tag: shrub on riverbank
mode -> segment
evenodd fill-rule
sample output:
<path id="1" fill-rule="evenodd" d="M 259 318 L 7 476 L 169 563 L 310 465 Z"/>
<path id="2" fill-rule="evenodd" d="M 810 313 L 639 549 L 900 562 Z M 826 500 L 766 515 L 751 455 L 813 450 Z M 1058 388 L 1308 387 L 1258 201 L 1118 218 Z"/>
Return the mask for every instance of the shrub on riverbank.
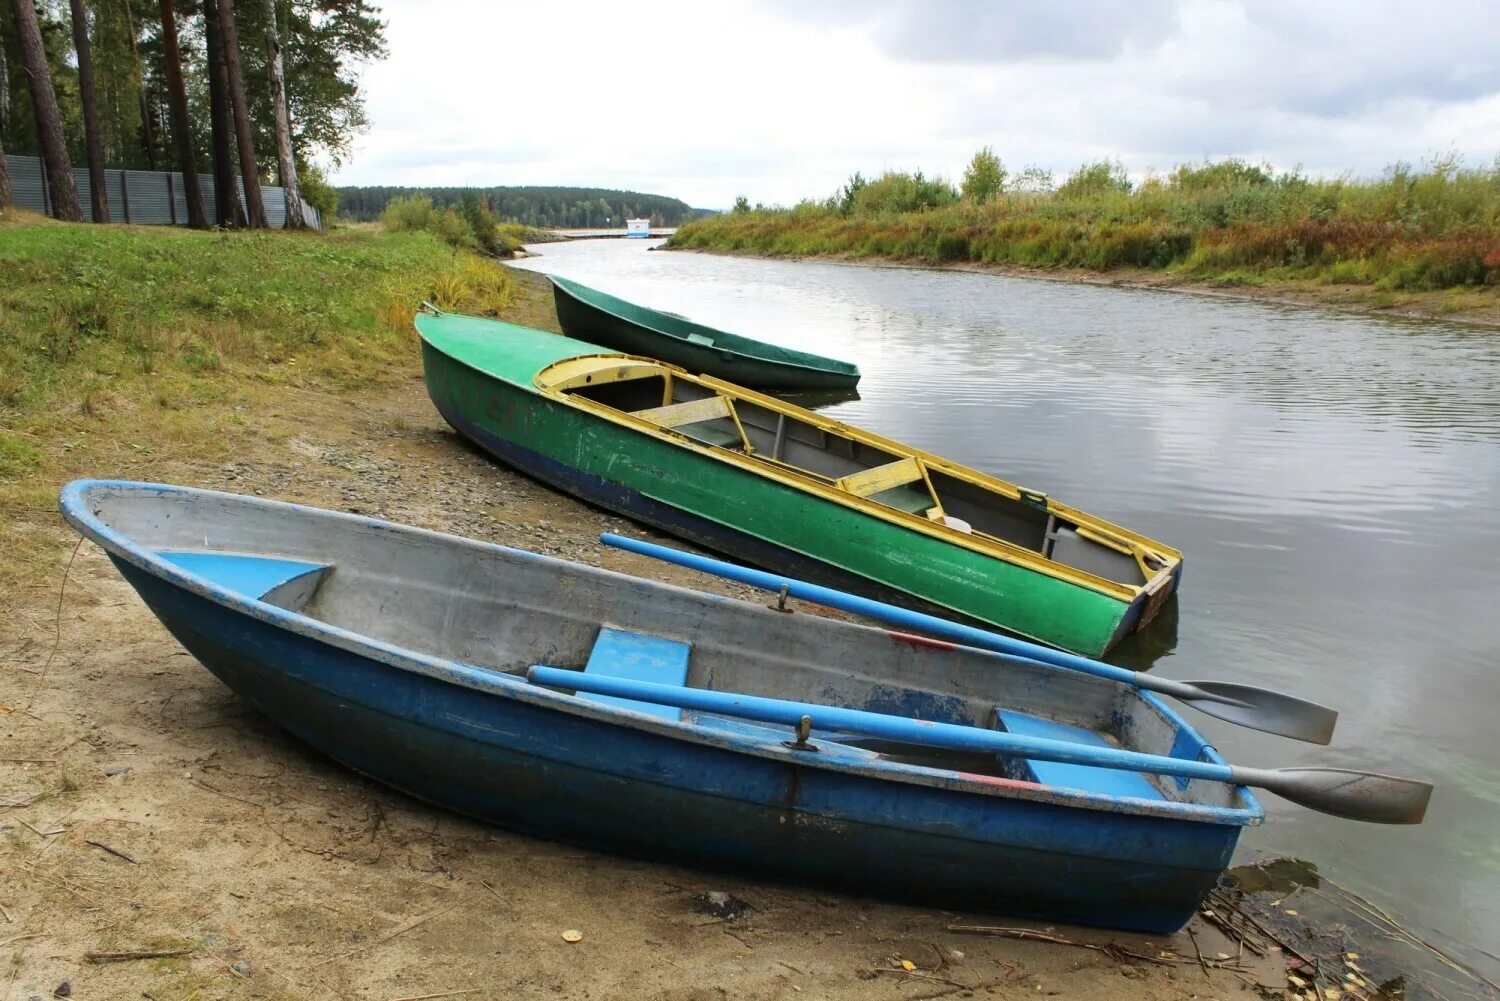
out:
<path id="1" fill-rule="evenodd" d="M 1121 267 L 1174 270 L 1205 280 L 1286 278 L 1418 290 L 1500 283 L 1500 165 L 1464 170 L 1451 157 L 1416 169 L 1399 164 L 1378 180 L 1314 180 L 1295 172 L 1281 174 L 1236 160 L 1181 167 L 1133 186 L 1119 165 L 1105 162 L 1084 166 L 1053 191 L 1045 173 L 1030 169 L 1021 175 L 1027 190 L 1002 192 L 987 199 L 935 198 L 916 208 L 909 197 L 925 180 L 919 175 L 887 174 L 873 183 L 858 177 L 828 201 L 714 217 L 684 225 L 671 240 L 671 246 L 780 255 L 835 255 L 942 263 L 955 262 L 1104 271 Z M 878 184 L 889 197 L 875 198 L 865 194 Z"/>
<path id="2" fill-rule="evenodd" d="M 466 192 L 458 204 L 437 208 L 428 196 L 422 195 L 392 199 L 380 218 L 381 229 L 390 233 L 427 232 L 453 247 L 476 251 L 493 256 L 508 256 L 530 240 L 550 238 L 550 234 L 521 224 L 500 222 L 486 200 Z"/>

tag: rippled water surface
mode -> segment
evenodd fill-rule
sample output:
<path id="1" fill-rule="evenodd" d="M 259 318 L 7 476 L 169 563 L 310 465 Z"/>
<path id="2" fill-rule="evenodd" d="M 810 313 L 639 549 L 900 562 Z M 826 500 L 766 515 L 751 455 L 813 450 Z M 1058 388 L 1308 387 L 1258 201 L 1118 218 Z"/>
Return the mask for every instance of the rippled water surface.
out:
<path id="1" fill-rule="evenodd" d="M 1500 332 L 1188 295 L 956 273 L 781 262 L 650 251 L 640 241 L 603 240 L 543 246 L 520 266 L 555 273 L 735 332 L 858 362 L 862 399 L 830 408 L 839 417 L 1032 487 L 1177 546 L 1187 554 L 1176 628 L 1160 622 L 1115 658 L 1181 678 L 1235 679 L 1291 691 L 1342 710 L 1334 748 L 1302 746 L 1188 713 L 1233 761 L 1268 766 L 1304 763 L 1367 768 L 1434 778 L 1441 784 L 1423 827 L 1375 827 L 1321 817 L 1267 797 L 1268 822 L 1243 838 L 1244 852 L 1301 856 L 1500 979 L 1500 825 Z"/>

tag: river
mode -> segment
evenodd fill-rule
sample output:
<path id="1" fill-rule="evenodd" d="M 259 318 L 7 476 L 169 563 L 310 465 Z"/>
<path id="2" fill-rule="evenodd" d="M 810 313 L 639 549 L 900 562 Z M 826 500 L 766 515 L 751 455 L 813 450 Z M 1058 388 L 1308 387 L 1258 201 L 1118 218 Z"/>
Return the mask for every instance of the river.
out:
<path id="1" fill-rule="evenodd" d="M 1187 554 L 1175 625 L 1160 622 L 1112 659 L 1183 679 L 1232 679 L 1284 690 L 1342 710 L 1334 747 L 1320 748 L 1257 734 L 1186 711 L 1232 761 L 1260 766 L 1323 764 L 1429 777 L 1439 786 L 1422 827 L 1381 827 L 1331 819 L 1266 796 L 1267 822 L 1241 839 L 1244 857 L 1293 855 L 1375 902 L 1422 935 L 1500 980 L 1500 745 L 1500 332 L 1223 298 L 966 273 L 749 259 L 647 250 L 656 243 L 615 239 L 544 245 L 518 267 L 558 274 L 737 333 L 855 361 L 863 372 L 859 399 L 828 408 L 828 413 L 1036 489 L 1176 546 Z"/>

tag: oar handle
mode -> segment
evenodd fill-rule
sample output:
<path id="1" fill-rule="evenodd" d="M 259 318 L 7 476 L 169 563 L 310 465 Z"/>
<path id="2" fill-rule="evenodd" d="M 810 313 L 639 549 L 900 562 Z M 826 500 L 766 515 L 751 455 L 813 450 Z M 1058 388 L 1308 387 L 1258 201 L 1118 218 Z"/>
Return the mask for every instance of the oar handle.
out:
<path id="1" fill-rule="evenodd" d="M 1233 779 L 1231 766 L 1021 735 L 933 721 L 918 720 L 861 710 L 592 675 L 577 671 L 537 666 L 528 669 L 528 678 L 535 683 L 582 692 L 792 726 L 799 725 L 803 716 L 810 716 L 819 728 L 853 732 L 914 744 L 1192 778 L 1228 782 Z"/>
<path id="2" fill-rule="evenodd" d="M 599 538 L 605 544 L 681 566 L 712 574 L 772 592 L 786 588 L 789 595 L 799 599 L 862 615 L 901 627 L 977 648 L 1021 657 L 1123 683 L 1141 687 L 1142 676 L 1133 671 L 1031 642 L 1010 637 L 826 587 L 606 532 Z"/>

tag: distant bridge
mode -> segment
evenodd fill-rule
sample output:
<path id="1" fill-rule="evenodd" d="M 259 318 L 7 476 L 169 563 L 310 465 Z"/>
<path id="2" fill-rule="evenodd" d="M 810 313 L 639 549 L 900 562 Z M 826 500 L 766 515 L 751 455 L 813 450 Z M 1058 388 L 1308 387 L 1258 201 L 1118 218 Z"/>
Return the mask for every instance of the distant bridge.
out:
<path id="1" fill-rule="evenodd" d="M 625 238 L 628 232 L 625 228 L 600 228 L 596 229 L 553 229 L 552 232 L 563 239 L 571 239 Z M 668 238 L 676 232 L 676 227 L 663 227 L 650 229 L 649 238 Z"/>

